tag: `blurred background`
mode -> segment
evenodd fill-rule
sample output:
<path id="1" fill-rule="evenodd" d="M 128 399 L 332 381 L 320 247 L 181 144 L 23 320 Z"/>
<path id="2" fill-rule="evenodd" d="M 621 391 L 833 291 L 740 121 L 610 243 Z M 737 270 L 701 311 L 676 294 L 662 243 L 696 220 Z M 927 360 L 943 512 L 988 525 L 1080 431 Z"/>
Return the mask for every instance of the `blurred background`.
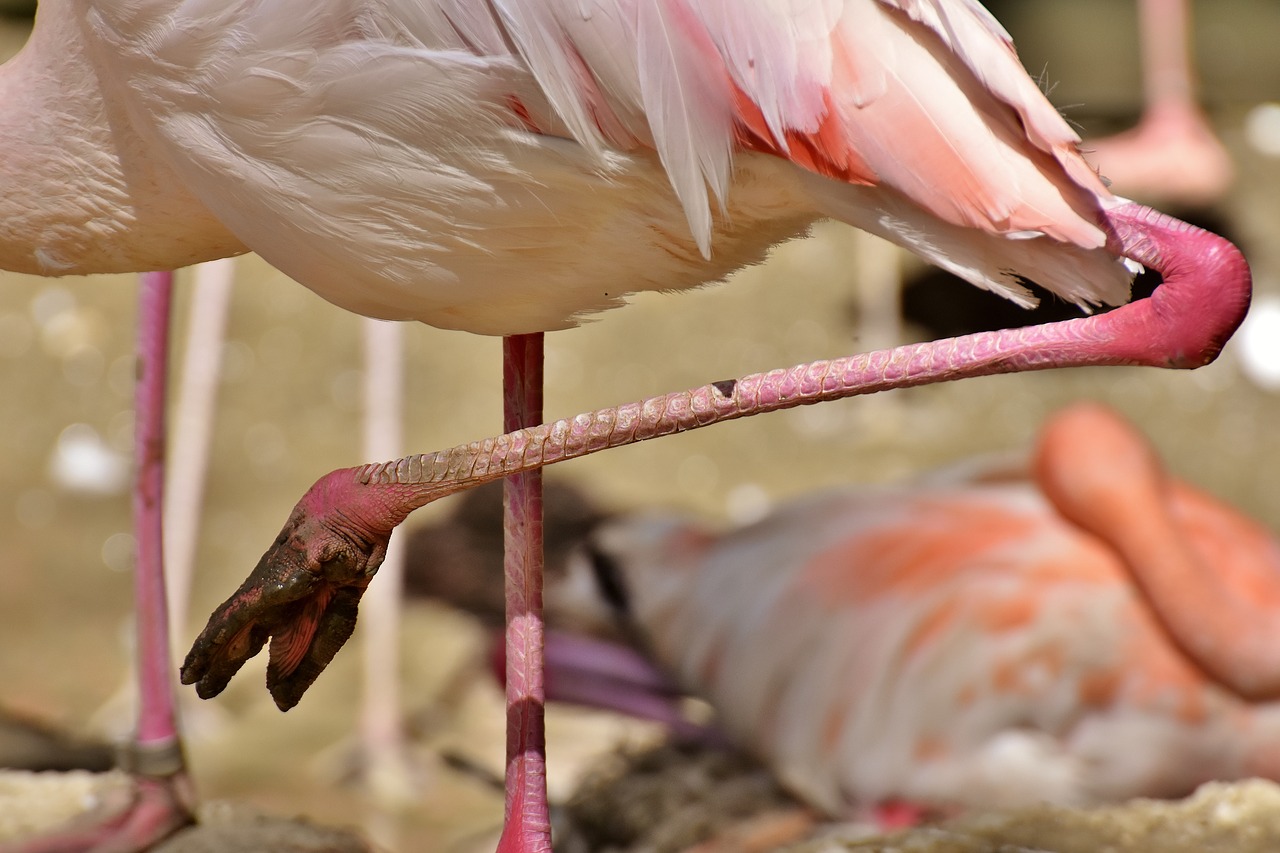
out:
<path id="1" fill-rule="evenodd" d="M 728 521 L 747 521 L 781 498 L 840 483 L 893 481 L 969 454 L 1024 446 L 1044 416 L 1072 399 L 1106 400 L 1145 429 L 1175 471 L 1274 526 L 1280 519 L 1280 318 L 1280 63 L 1276 59 L 1280 5 L 1267 0 L 1216 0 L 1194 4 L 1201 102 L 1234 162 L 1237 178 L 1223 197 L 1192 213 L 1240 244 L 1254 267 L 1257 296 L 1249 327 L 1216 364 L 1195 372 L 1101 369 L 990 378 L 797 409 L 604 454 L 555 468 L 548 476 L 575 483 L 612 510 L 671 505 Z M 0 273 L 0 708 L 95 737 L 119 737 L 132 722 L 121 688 L 128 678 L 131 539 L 129 505 L 135 277 L 42 280 Z M 499 828 L 502 794 L 476 776 L 445 767 L 441 750 L 501 773 L 503 724 L 500 693 L 482 681 L 458 690 L 458 675 L 474 667 L 485 641 L 479 626 L 442 606 L 415 602 L 406 609 L 402 643 L 405 707 L 414 737 L 414 790 L 401 797 L 370 797 L 342 784 L 352 753 L 360 654 L 349 647 L 289 715 L 278 713 L 262 686 L 263 661 L 253 661 L 218 701 L 201 704 L 184 688 L 191 758 L 201 797 L 245 799 L 267 810 L 366 827 L 390 849 L 469 849 Z M 631 307 L 547 339 L 547 419 L 713 380 L 927 337 L 995 310 L 960 282 L 912 284 L 925 270 L 842 226 L 825 224 L 724 285 L 681 296 L 639 296 Z M 210 610 L 237 586 L 278 531 L 295 501 L 319 475 L 361 459 L 361 320 L 322 301 L 251 256 L 237 262 L 188 627 L 177 642 L 184 650 Z M 1104 136 L 1135 124 L 1142 106 L 1135 8 L 1128 0 L 1012 0 L 988 5 L 1012 33 L 1027 68 L 1086 137 Z M 415 326 L 406 328 L 406 451 L 430 451 L 496 433 L 500 424 L 500 341 Z M 552 792 L 563 796 L 592 755 L 618 740 L 654 736 L 647 728 L 557 707 L 551 711 Z M 895 290 L 863 286 L 886 261 L 905 275 L 905 318 L 894 306 Z M 17 14 L 0 20 L 0 57 L 20 47 L 30 21 Z M 449 510 L 443 504 L 421 510 L 408 525 L 425 523 Z M 179 288 L 178 315 L 185 325 L 187 290 Z M 180 326 L 174 338 L 179 360 L 186 335 Z"/>

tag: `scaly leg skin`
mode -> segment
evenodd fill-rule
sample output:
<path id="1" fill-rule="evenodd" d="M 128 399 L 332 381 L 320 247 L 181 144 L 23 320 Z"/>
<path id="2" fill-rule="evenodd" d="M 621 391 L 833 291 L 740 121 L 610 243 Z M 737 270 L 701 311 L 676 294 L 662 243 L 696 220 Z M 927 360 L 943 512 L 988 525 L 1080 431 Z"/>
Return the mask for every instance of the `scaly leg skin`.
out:
<path id="1" fill-rule="evenodd" d="M 214 612 L 185 661 L 181 679 L 206 699 L 221 691 L 246 660 L 272 638 L 268 685 L 281 708 L 291 707 L 331 659 L 353 626 L 359 597 L 377 569 L 392 531 L 415 509 L 441 497 L 495 479 L 605 449 L 754 414 L 879 391 L 974 376 L 1071 366 L 1124 364 L 1192 368 L 1211 362 L 1247 312 L 1252 281 L 1244 257 L 1227 241 L 1137 205 L 1126 204 L 1100 215 L 1113 251 L 1159 270 L 1166 281 L 1152 296 L 1106 314 L 1028 328 L 971 335 L 754 375 L 586 414 L 437 453 L 336 471 L 321 478 L 295 507 L 282 532 L 238 591 Z M 1260 631 L 1280 629 L 1273 620 L 1250 620 Z"/>
<path id="2" fill-rule="evenodd" d="M 505 822 L 498 849 L 502 853 L 551 853 L 549 808 L 547 800 L 544 714 L 542 589 L 543 583 L 543 518 L 541 469 L 531 469 L 507 478 L 504 485 L 504 563 L 506 590 L 506 701 L 507 721 Z M 504 338 L 504 430 L 514 431 L 538 425 L 542 420 L 543 335 L 539 333 Z"/>
<path id="3" fill-rule="evenodd" d="M 135 594 L 140 701 L 138 726 L 126 769 L 133 775 L 133 794 L 128 804 L 107 803 L 56 834 L 0 847 L 0 853 L 127 853 L 146 849 L 193 821 L 193 789 L 186 770 L 177 728 L 175 701 L 170 678 L 170 651 L 162 557 L 161 514 L 164 471 L 164 423 L 169 319 L 172 293 L 172 273 L 144 273 L 140 285 L 135 443 L 138 470 L 133 503 L 137 556 Z"/>

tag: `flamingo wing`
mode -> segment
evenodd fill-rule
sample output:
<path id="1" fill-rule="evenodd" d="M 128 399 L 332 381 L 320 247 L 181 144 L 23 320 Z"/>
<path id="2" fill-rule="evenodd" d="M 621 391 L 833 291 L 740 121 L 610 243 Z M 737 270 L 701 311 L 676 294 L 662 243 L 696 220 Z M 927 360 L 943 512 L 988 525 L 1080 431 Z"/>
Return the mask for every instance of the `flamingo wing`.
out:
<path id="1" fill-rule="evenodd" d="M 1022 70 L 1004 32 L 979 5 L 965 0 L 492 0 L 392 0 L 356 5 L 329 0 L 274 0 L 268 3 L 143 0 L 127 4 L 92 3 L 86 23 L 96 60 L 142 134 L 164 152 L 189 189 L 242 241 L 310 288 L 351 310 L 492 334 L 570 326 L 582 312 L 610 307 L 629 291 L 693 287 L 758 259 L 769 244 L 795 234 L 816 216 L 831 215 L 887 237 L 977 284 L 1030 304 L 1025 279 L 1081 304 L 1124 301 L 1130 275 L 1105 246 L 1098 213 L 1114 201 L 1075 150 L 1076 137 Z M 594 267 L 590 259 L 616 253 L 627 246 L 628 260 Z"/>
<path id="2" fill-rule="evenodd" d="M 1008 35 L 983 7 L 968 0 L 776 0 L 748 3 L 707 0 L 664 0 L 654 3 L 503 0 L 495 5 L 550 105 L 579 142 L 594 149 L 643 143 L 655 147 L 704 254 L 712 245 L 713 203 L 725 207 L 736 158 L 751 150 L 782 156 L 821 179 L 806 184 L 821 211 L 887 237 L 977 284 L 1031 305 L 1023 280 L 1033 279 L 1061 297 L 1083 304 L 1126 300 L 1131 271 L 1103 250 L 1107 236 L 1097 223 L 1101 209 L 1116 202 L 1077 150 L 1078 137 L 1022 68 Z"/>

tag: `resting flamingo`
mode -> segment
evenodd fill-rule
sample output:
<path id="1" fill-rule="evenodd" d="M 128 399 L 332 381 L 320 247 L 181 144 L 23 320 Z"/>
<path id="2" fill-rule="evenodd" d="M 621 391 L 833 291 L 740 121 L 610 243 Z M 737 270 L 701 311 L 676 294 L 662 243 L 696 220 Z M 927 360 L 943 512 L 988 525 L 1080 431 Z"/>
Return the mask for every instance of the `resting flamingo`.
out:
<path id="1" fill-rule="evenodd" d="M 723 419 L 850 394 L 987 373 L 1081 364 L 1199 365 L 1215 356 L 1249 301 L 1248 267 L 1230 244 L 1112 196 L 1076 150 L 1078 139 L 1023 71 L 1004 29 L 974 0 L 843 0 L 800 2 L 502 0 L 491 4 L 444 0 L 229 2 L 45 0 L 27 49 L 3 68 L 0 266 L 44 275 L 168 268 L 251 249 L 322 296 L 357 313 L 507 337 L 508 430 L 540 420 L 540 332 L 568 326 L 641 290 L 682 290 L 719 279 L 826 215 L 877 233 L 978 284 L 1029 304 L 1028 280 L 1080 305 L 1124 302 L 1134 261 L 1166 272 L 1167 286 L 1153 300 L 1065 325 L 959 340 L 746 378 L 516 434 L 495 444 L 505 462 L 460 462 L 467 451 L 331 474 L 311 490 L 251 582 L 215 615 L 184 667 L 184 679 L 211 696 L 273 635 L 269 687 L 282 708 L 294 704 L 350 633 L 359 598 L 382 558 L 391 529 L 417 505 L 485 479 L 516 475 L 509 507 L 509 822 L 502 849 L 541 850 L 549 846 L 542 767 L 537 467 L 551 460 Z M 255 585 L 274 572 L 269 593 Z"/>
<path id="2" fill-rule="evenodd" d="M 1048 803 L 1083 806 L 1143 797 L 1184 796 L 1205 781 L 1280 777 L 1275 738 L 1280 729 L 1280 675 L 1271 628 L 1280 609 L 1280 539 L 1226 504 L 1167 474 L 1145 438 L 1110 409 L 1080 403 L 1054 416 L 1044 427 L 1032 465 L 974 468 L 909 486 L 849 488 L 794 500 L 755 524 L 723 532 L 686 516 L 650 512 L 604 525 L 547 596 L 552 623 L 633 639 L 687 690 L 710 701 L 725 732 L 768 762 L 794 794 L 833 817 L 896 803 L 939 812 Z M 642 670 L 629 688 L 612 658 L 597 661 L 559 636 L 549 647 L 549 696 L 563 678 L 572 698 L 658 716 L 671 692 Z M 605 676 L 594 691 L 584 689 L 592 672 Z"/>

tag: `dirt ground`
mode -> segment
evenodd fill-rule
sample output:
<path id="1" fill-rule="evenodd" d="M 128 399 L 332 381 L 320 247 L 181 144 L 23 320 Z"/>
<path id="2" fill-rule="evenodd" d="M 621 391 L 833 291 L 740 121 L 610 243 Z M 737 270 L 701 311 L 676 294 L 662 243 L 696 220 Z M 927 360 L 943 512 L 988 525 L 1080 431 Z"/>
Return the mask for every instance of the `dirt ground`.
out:
<path id="1" fill-rule="evenodd" d="M 114 737 L 128 730 L 130 552 L 127 480 L 113 474 L 131 448 L 132 345 L 135 280 L 132 276 L 51 281 L 0 273 L 0 585 L 0 706 L 82 733 Z M 1232 345 L 1217 363 L 1194 373 L 1111 368 L 992 378 L 794 410 L 579 460 L 556 471 L 618 509 L 662 503 L 729 519 L 790 495 L 844 482 L 885 482 L 970 454 L 1022 445 L 1049 411 L 1080 397 L 1107 401 L 1144 428 L 1176 471 L 1274 525 L 1279 520 L 1280 397 L 1245 380 Z M 501 767 L 503 726 L 499 694 L 481 680 L 459 693 L 457 674 L 474 665 L 484 642 L 479 627 L 440 606 L 410 605 L 402 641 L 406 704 L 415 735 L 413 788 L 375 798 L 346 787 L 360 688 L 358 641 L 344 651 L 295 710 L 279 714 L 262 687 L 263 664 L 255 661 L 218 700 L 201 704 L 185 687 L 181 693 L 193 771 L 202 798 L 245 802 L 262 811 L 360 828 L 388 850 L 490 850 L 501 816 L 501 794 L 476 773 L 460 772 L 441 757 L 450 753 L 497 774 Z M 210 610 L 239 583 L 277 532 L 297 498 L 323 472 L 359 462 L 360 323 L 251 257 L 239 261 L 189 623 L 178 641 L 184 650 Z M 811 238 L 780 247 L 766 265 L 742 272 L 728 285 L 677 296 L 650 296 L 585 327 L 548 336 L 546 415 L 554 417 L 707 381 L 859 350 L 852 231 L 825 224 Z M 1280 296 L 1280 160 L 1249 145 L 1243 131 L 1253 108 L 1280 93 L 1280 64 L 1273 61 L 1280 11 L 1265 0 L 1216 0 L 1201 7 L 1200 49 L 1209 106 L 1242 176 L 1220 210 L 1254 266 L 1259 293 Z M 1128 3 L 1005 3 L 1026 64 L 1064 81 L 1052 94 L 1058 104 L 1095 103 L 1097 115 L 1073 108 L 1071 117 L 1102 133 L 1133 117 L 1138 95 Z M 417 327 L 408 329 L 408 450 L 427 451 L 493 434 L 500 423 L 499 340 Z M 550 722 L 552 790 L 564 799 L 597 752 L 620 740 L 638 743 L 655 736 L 651 728 L 553 707 Z M 71 452 L 88 453 L 104 471 L 96 486 L 58 478 L 53 460 Z M 1085 11 L 1109 22 L 1098 38 L 1119 69 L 1108 75 L 1086 54 Z M 21 43 L 21 23 L 0 22 L 0 56 Z"/>

